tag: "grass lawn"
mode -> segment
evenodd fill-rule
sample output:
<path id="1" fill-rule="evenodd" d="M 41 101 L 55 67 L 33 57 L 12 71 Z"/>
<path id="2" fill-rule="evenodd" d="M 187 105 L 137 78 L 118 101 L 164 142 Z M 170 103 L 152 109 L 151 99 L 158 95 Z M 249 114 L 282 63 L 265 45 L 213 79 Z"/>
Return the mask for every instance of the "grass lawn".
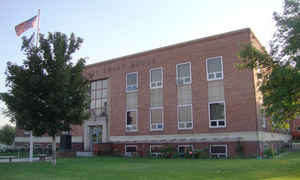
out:
<path id="1" fill-rule="evenodd" d="M 222 179 L 229 180 L 255 180 L 259 179 L 270 180 L 300 180 L 300 152 L 289 154 L 277 159 L 268 159 L 264 160 L 248 159 L 211 160 L 181 159 L 135 159 L 111 157 L 82 158 L 58 159 L 56 167 L 47 162 L 27 163 L 22 163 L 0 164 L 0 179 L 3 180 L 88 180 L 86 179 L 96 180 L 100 179 L 107 180 L 117 179 L 124 180 L 199 180 L 218 180 Z"/>

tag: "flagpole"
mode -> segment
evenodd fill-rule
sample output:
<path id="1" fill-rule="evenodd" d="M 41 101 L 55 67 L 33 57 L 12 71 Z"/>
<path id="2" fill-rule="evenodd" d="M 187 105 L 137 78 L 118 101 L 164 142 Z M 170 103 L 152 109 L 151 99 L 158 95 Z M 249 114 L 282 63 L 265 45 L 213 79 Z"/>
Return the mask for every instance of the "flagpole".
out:
<path id="1" fill-rule="evenodd" d="M 40 9 L 38 9 L 38 18 L 37 29 L 36 42 L 36 47 L 38 47 L 39 38 L 40 28 Z"/>

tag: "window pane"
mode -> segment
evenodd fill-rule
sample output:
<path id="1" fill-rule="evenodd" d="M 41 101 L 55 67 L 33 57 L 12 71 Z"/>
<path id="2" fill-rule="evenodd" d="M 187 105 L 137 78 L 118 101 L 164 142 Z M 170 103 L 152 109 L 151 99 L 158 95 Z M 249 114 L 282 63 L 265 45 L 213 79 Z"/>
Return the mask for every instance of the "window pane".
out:
<path id="1" fill-rule="evenodd" d="M 128 111 L 127 114 L 127 125 L 132 125 L 136 124 L 136 118 L 137 112 L 135 111 Z"/>
<path id="2" fill-rule="evenodd" d="M 222 70 L 221 58 L 215 58 L 211 59 L 208 59 L 207 62 L 208 73 L 219 72 L 223 71 Z"/>
<path id="3" fill-rule="evenodd" d="M 137 83 L 137 74 L 135 73 L 133 74 L 128 74 L 127 77 L 127 85 L 129 86 L 138 84 Z"/>
<path id="4" fill-rule="evenodd" d="M 156 70 L 151 70 L 151 82 L 161 81 L 162 79 L 162 73 L 161 69 L 154 69 Z"/>
<path id="5" fill-rule="evenodd" d="M 211 153 L 226 153 L 226 146 L 211 146 Z"/>
<path id="6" fill-rule="evenodd" d="M 151 117 L 151 123 L 162 123 L 162 109 L 152 109 L 151 111 L 150 109 Z"/>
<path id="7" fill-rule="evenodd" d="M 102 80 L 98 80 L 100 81 L 96 81 L 96 89 L 101 89 L 102 87 Z"/>
<path id="8" fill-rule="evenodd" d="M 136 146 L 126 146 L 126 152 L 136 152 Z"/>
<path id="9" fill-rule="evenodd" d="M 215 120 L 224 119 L 224 103 L 213 103 L 215 104 L 210 104 L 210 120 Z"/>
<path id="10" fill-rule="evenodd" d="M 185 63 L 187 64 L 181 64 L 177 66 L 177 78 L 190 77 L 190 63 Z"/>
<path id="11" fill-rule="evenodd" d="M 91 88 L 93 91 L 96 87 L 96 82 L 91 82 Z"/>
<path id="12" fill-rule="evenodd" d="M 178 111 L 179 117 L 179 122 L 192 121 L 192 108 L 191 106 L 188 106 L 184 107 L 179 107 L 178 109 L 179 113 Z"/>
<path id="13" fill-rule="evenodd" d="M 164 146 L 162 145 L 151 145 L 151 153 L 160 153 L 163 149 L 164 151 Z"/>
<path id="14" fill-rule="evenodd" d="M 107 88 L 107 80 L 105 79 L 106 80 L 101 80 L 103 81 L 102 84 L 102 88 Z"/>

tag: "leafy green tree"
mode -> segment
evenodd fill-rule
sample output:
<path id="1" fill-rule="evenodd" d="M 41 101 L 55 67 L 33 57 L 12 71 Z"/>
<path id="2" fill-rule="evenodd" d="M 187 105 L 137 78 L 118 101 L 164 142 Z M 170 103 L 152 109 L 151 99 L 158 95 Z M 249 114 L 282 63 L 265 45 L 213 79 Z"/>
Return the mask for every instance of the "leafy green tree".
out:
<path id="1" fill-rule="evenodd" d="M 270 52 L 257 50 L 250 44 L 244 46 L 238 55 L 243 62 L 237 66 L 240 68 L 257 69 L 262 70 L 258 73 L 258 77 L 262 79 L 260 86 L 260 90 L 263 95 L 263 104 L 266 114 L 271 120 L 274 128 L 282 128 L 287 127 L 288 121 L 293 119 L 300 114 L 300 0 L 285 0 L 283 13 L 274 13 L 274 19 L 276 22 L 277 29 L 271 42 L 270 43 Z"/>
<path id="2" fill-rule="evenodd" d="M 8 145 L 12 145 L 14 141 L 15 135 L 15 127 L 12 126 L 7 124 L 8 125 L 3 126 L 0 130 L 0 142 L 5 144 Z"/>
<path id="3" fill-rule="evenodd" d="M 77 51 L 83 41 L 81 38 L 76 38 L 73 32 L 69 38 L 63 33 L 55 32 L 57 33 L 49 33 L 47 37 L 41 34 L 39 40 L 40 47 L 31 47 L 27 38 L 23 38 L 23 48 L 27 58 L 21 66 L 8 62 L 7 65 L 6 77 L 7 83 L 6 85 L 9 89 L 7 93 L 2 93 L 0 97 L 4 101 L 7 106 L 9 114 L 13 116 L 12 121 L 16 121 L 16 126 L 28 130 L 32 130 L 35 136 L 40 136 L 46 133 L 52 138 L 53 158 L 53 163 L 56 164 L 56 135 L 62 131 L 71 131 L 71 124 L 81 124 L 84 120 L 88 118 L 89 114 L 87 110 L 89 104 L 88 99 L 88 81 L 82 76 L 85 60 L 81 59 L 75 64 L 71 63 L 73 53 Z"/>

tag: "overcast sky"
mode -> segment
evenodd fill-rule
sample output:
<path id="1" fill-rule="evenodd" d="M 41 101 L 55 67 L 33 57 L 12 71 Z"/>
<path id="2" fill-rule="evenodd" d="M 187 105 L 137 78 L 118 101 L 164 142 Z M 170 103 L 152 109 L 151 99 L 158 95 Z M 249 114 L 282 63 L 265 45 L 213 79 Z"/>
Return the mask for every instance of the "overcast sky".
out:
<path id="1" fill-rule="evenodd" d="M 82 46 L 78 52 L 72 57 L 76 60 L 80 57 L 89 57 L 87 64 L 98 62 L 109 59 L 181 42 L 200 38 L 243 28 L 250 27 L 263 45 L 267 47 L 269 41 L 275 29 L 275 24 L 272 18 L 273 11 L 281 12 L 283 0 L 221 0 L 217 1 L 199 0 L 109 0 L 91 0 L 87 1 L 81 0 L 51 0 L 47 1 L 35 0 L 28 0 L 24 1 L 14 0 L 1 0 L 0 5 L 0 77 L 0 92 L 8 91 L 5 85 L 5 78 L 6 62 L 10 61 L 21 65 L 24 58 L 22 51 L 20 50 L 21 44 L 21 38 L 16 36 L 14 26 L 36 15 L 39 9 L 41 10 L 40 21 L 40 33 L 55 32 L 62 32 L 68 35 L 73 32 L 78 36 L 84 39 Z M 0 126 L 8 122 L 7 118 L 0 114 Z M 34 29 L 30 29 L 22 35 L 26 36 L 30 36 Z M 5 108 L 4 104 L 1 102 L 0 107 Z"/>

